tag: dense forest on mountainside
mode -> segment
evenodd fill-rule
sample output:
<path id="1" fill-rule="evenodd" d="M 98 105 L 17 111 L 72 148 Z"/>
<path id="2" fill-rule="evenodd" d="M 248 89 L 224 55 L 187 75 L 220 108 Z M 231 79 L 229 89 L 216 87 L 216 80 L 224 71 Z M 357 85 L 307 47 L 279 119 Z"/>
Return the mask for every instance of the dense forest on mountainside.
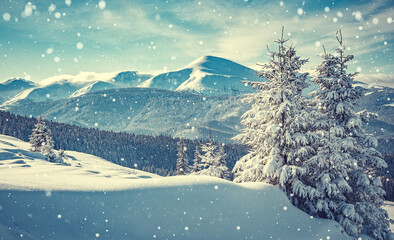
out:
<path id="1" fill-rule="evenodd" d="M 57 122 L 47 121 L 47 125 L 52 132 L 53 137 L 55 144 L 55 149 L 71 150 L 90 154 L 101 157 L 107 160 L 126 167 L 136 168 L 164 176 L 173 174 L 176 164 L 177 143 L 179 139 L 161 135 L 157 136 L 139 135 L 121 132 L 105 131 L 92 128 L 86 128 Z M 8 113 L 10 112 L 0 111 L 0 134 L 12 136 L 20 139 L 27 142 L 35 123 L 37 122 L 35 118 L 30 118 Z M 224 148 L 227 155 L 227 164 L 230 170 L 239 158 L 245 154 L 247 150 L 244 146 L 236 144 L 226 144 Z M 205 141 L 184 139 L 184 143 L 187 149 L 186 153 L 191 166 L 196 147 Z"/>

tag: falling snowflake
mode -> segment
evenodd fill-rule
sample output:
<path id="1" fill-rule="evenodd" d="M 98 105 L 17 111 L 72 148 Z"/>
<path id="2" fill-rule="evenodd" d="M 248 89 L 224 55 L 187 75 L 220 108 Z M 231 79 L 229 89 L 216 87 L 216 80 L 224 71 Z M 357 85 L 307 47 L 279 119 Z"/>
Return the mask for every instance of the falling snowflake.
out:
<path id="1" fill-rule="evenodd" d="M 106 6 L 106 2 L 103 0 L 101 0 L 98 4 L 99 9 L 103 10 L 103 8 L 104 10 Z"/>
<path id="2" fill-rule="evenodd" d="M 50 13 L 56 10 L 56 5 L 55 5 L 51 3 L 49 7 L 48 8 L 48 12 L 50 12 Z"/>
<path id="3" fill-rule="evenodd" d="M 6 11 L 3 15 L 3 20 L 6 21 L 10 21 L 11 15 L 7 12 Z"/>
<path id="4" fill-rule="evenodd" d="M 77 49 L 81 50 L 83 47 L 83 43 L 82 42 L 78 42 L 76 45 Z"/>
<path id="5" fill-rule="evenodd" d="M 362 18 L 362 13 L 360 11 L 356 11 L 351 14 L 355 17 L 356 20 L 361 21 L 363 17 Z"/>
<path id="6" fill-rule="evenodd" d="M 47 54 L 52 54 L 54 51 L 54 49 L 52 48 L 48 48 L 46 51 Z"/>

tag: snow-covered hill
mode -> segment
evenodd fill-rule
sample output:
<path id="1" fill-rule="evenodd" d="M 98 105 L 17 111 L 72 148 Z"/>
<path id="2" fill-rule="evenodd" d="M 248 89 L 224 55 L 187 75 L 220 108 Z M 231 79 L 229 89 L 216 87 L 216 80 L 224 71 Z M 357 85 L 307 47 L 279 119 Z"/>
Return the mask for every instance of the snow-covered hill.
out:
<path id="1" fill-rule="evenodd" d="M 0 135 L 0 189 L 35 190 L 51 190 L 53 189 L 91 191 L 114 187 L 123 188 L 128 184 L 121 179 L 157 178 L 161 178 L 160 176 L 145 172 L 120 166 L 98 157 L 87 154 L 71 151 L 65 151 L 68 157 L 64 161 L 71 166 L 60 164 L 52 163 L 45 160 L 45 156 L 40 153 L 32 152 L 28 150 L 30 146 L 28 143 L 12 137 L 4 135 Z"/>
<path id="2" fill-rule="evenodd" d="M 290 239 L 294 240 L 331 239 L 350 240 L 338 223 L 323 219 L 313 218 L 292 206 L 284 194 L 275 187 L 262 183 L 236 184 L 221 179 L 201 176 L 162 177 L 132 169 L 121 167 L 90 155 L 74 152 L 67 152 L 71 166 L 59 165 L 44 161 L 42 155 L 28 152 L 28 143 L 0 134 L 0 239 L 12 240 L 17 239 L 143 239 L 219 239 L 227 240 L 236 239 Z M 364 235 L 363 239 L 371 239 Z"/>
<path id="3" fill-rule="evenodd" d="M 211 56 L 205 56 L 197 59 L 181 70 L 165 73 L 155 76 L 139 85 L 139 87 L 152 88 L 156 88 L 168 90 L 183 91 L 192 91 L 208 95 L 235 95 L 252 92 L 253 88 L 246 88 L 241 81 L 261 81 L 261 79 L 254 70 L 229 60 L 223 58 Z"/>

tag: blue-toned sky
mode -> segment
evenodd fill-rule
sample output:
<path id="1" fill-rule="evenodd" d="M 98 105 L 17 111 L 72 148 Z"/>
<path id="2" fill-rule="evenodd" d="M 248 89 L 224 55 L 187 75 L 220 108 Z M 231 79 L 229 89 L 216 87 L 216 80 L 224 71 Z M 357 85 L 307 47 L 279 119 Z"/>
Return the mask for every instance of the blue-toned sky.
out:
<path id="1" fill-rule="evenodd" d="M 76 74 L 80 71 L 107 72 L 130 70 L 152 73 L 178 69 L 186 65 L 194 59 L 204 55 L 213 55 L 227 58 L 247 66 L 254 67 L 257 62 L 262 63 L 268 60 L 266 44 L 275 47 L 273 41 L 279 37 L 281 26 L 285 26 L 285 31 L 290 43 L 294 43 L 299 55 L 311 61 L 303 70 L 310 71 L 319 63 L 320 59 L 317 55 L 322 52 L 322 44 L 329 51 L 333 52 L 337 46 L 335 35 L 336 29 L 342 29 L 345 45 L 348 49 L 347 53 L 356 55 L 350 66 L 350 70 L 366 74 L 393 75 L 393 60 L 394 4 L 392 0 L 351 1 L 347 0 L 327 1 L 311 0 L 307 1 L 237 0 L 101 0 L 0 0 L 0 81 L 13 77 L 24 77 L 37 82 L 51 76 L 65 74 Z"/>

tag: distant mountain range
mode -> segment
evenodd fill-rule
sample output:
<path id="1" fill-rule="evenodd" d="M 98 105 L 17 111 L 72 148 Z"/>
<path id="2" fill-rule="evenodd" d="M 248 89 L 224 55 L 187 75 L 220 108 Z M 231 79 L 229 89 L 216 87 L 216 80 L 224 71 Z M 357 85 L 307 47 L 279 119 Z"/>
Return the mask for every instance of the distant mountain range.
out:
<path id="1" fill-rule="evenodd" d="M 61 76 L 46 80 L 43 84 L 38 86 L 31 82 L 18 79 L 12 79 L 0 85 L 0 92 L 10 92 L 0 108 L 20 115 L 35 116 L 40 114 L 51 120 L 88 127 L 97 127 L 105 130 L 122 131 L 154 135 L 163 134 L 179 137 L 206 139 L 209 133 L 210 125 L 215 141 L 230 142 L 232 137 L 238 133 L 242 127 L 240 123 L 240 117 L 249 107 L 241 101 L 242 95 L 256 91 L 251 86 L 247 86 L 241 81 L 261 81 L 254 70 L 226 59 L 210 56 L 199 58 L 180 70 L 161 74 L 154 76 L 133 71 L 107 74 L 87 73 L 83 72 L 76 76 Z M 365 96 L 359 104 L 359 110 L 366 109 L 379 114 L 378 118 L 370 122 L 366 129 L 380 138 L 387 140 L 388 148 L 394 140 L 394 110 L 393 105 L 394 89 L 385 87 L 369 88 L 364 84 L 360 83 L 366 90 Z M 4 89 L 13 85 L 16 96 L 10 97 L 12 91 Z M 305 95 L 317 87 L 312 85 L 305 91 Z"/>
<path id="2" fill-rule="evenodd" d="M 77 97 L 51 101 L 34 102 L 27 99 L 19 101 L 13 105 L 8 106 L 8 110 L 19 115 L 36 116 L 40 114 L 51 120 L 87 127 L 97 127 L 104 130 L 122 131 L 154 135 L 162 134 L 181 137 L 205 139 L 209 134 L 209 126 L 212 125 L 212 132 L 215 140 L 228 142 L 231 137 L 241 128 L 240 117 L 247 109 L 247 105 L 240 102 L 241 96 L 210 96 L 198 95 L 187 92 L 178 92 L 158 89 L 142 88 L 125 88 L 121 89 L 112 89 L 89 93 Z"/>
<path id="3" fill-rule="evenodd" d="M 12 105 L 22 100 L 27 99 L 36 102 L 50 100 L 56 100 L 76 97 L 91 92 L 108 89 L 134 87 L 152 77 L 150 74 L 140 74 L 134 71 L 127 71 L 127 72 L 104 74 L 91 73 L 87 72 L 82 72 L 75 76 L 66 75 L 64 76 L 56 76 L 45 81 L 40 85 L 21 79 L 11 79 L 0 85 L 0 92 L 9 92 L 7 96 L 3 105 Z M 8 91 L 10 85 L 15 87 L 12 93 Z"/>
<path id="4" fill-rule="evenodd" d="M 115 89 L 131 87 L 152 88 L 176 91 L 188 91 L 201 94 L 216 95 L 237 95 L 252 92 L 253 88 L 245 88 L 243 81 L 261 81 L 261 78 L 257 76 L 256 71 L 229 60 L 222 58 L 210 56 L 206 56 L 198 59 L 180 70 L 161 74 L 154 76 L 147 74 L 142 74 L 135 71 L 131 71 L 116 73 L 107 73 L 101 74 L 86 72 L 82 72 L 76 76 L 66 75 L 53 77 L 43 81 L 41 85 L 21 79 L 11 79 L 0 85 L 0 92 L 7 92 L 6 96 L 2 100 L 3 105 L 13 105 L 17 102 L 26 99 L 36 102 L 50 100 L 56 100 L 75 97 L 92 92 L 109 89 Z M 13 86 L 11 92 L 9 86 Z"/>

